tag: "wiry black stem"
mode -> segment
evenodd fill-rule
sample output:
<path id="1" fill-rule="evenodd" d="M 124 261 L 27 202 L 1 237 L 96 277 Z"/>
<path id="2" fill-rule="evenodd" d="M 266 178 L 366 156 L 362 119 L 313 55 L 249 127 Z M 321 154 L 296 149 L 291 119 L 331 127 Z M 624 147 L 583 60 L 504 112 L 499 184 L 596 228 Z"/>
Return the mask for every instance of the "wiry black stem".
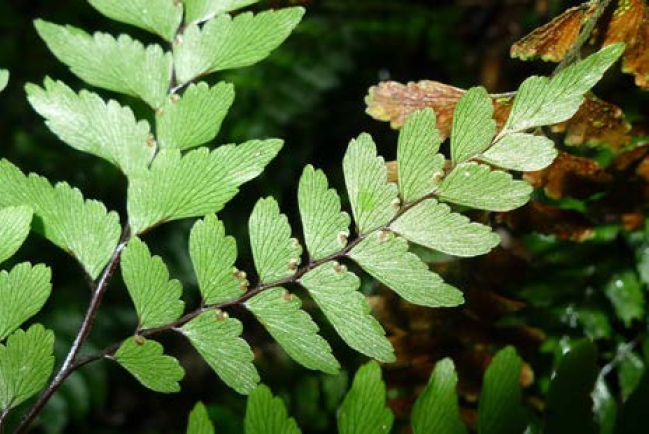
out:
<path id="1" fill-rule="evenodd" d="M 323 258 L 311 261 L 299 269 L 291 276 L 271 283 L 258 283 L 254 288 L 250 289 L 240 296 L 229 301 L 203 306 L 170 323 L 154 328 L 137 331 L 137 335 L 145 338 L 176 329 L 191 321 L 205 312 L 225 309 L 233 306 L 240 305 L 251 298 L 269 289 L 299 283 L 300 278 L 313 269 L 326 263 L 346 258 L 351 250 L 371 234 L 381 231 L 389 230 L 390 224 L 410 209 L 425 200 L 435 196 L 434 192 L 415 201 L 403 204 L 393 218 L 384 225 L 366 233 L 361 234 L 341 250 Z M 74 370 L 94 361 L 111 356 L 120 346 L 122 342 L 117 342 L 94 354 L 85 357 L 77 361 L 72 368 Z"/>
<path id="2" fill-rule="evenodd" d="M 379 228 L 367 234 L 361 235 L 340 251 L 318 260 L 311 261 L 303 267 L 299 269 L 291 276 L 271 283 L 260 283 L 237 298 L 228 301 L 210 305 L 206 305 L 186 314 L 177 320 L 162 326 L 138 331 L 137 336 L 148 337 L 179 328 L 207 311 L 224 309 L 241 304 L 264 291 L 273 288 L 297 283 L 302 276 L 320 265 L 346 257 L 351 250 L 370 234 L 384 228 Z M 79 360 L 74 364 L 73 369 L 75 369 L 97 360 L 110 356 L 120 347 L 121 341 L 105 348 L 97 353 L 88 356 Z"/>
<path id="3" fill-rule="evenodd" d="M 79 353 L 89 334 L 106 291 L 110 280 L 119 262 L 123 250 L 130 236 L 130 229 L 127 225 L 124 229 L 120 241 L 102 275 L 93 289 L 94 289 L 90 303 L 83 321 L 72 345 L 62 365 L 54 378 L 23 418 L 15 433 L 18 434 L 24 432 L 31 424 L 35 418 L 52 396 L 69 376 L 76 368 L 76 363 Z"/>
<path id="4" fill-rule="evenodd" d="M 7 407 L 0 413 L 0 434 L 3 434 L 4 432 L 4 423 L 9 413 L 10 409 L 11 408 Z"/>
<path id="5" fill-rule="evenodd" d="M 39 397 L 22 420 L 15 433 L 19 434 L 25 432 L 55 392 L 60 388 L 63 383 L 75 370 L 91 361 L 88 357 L 78 359 L 80 350 L 88 337 L 112 275 L 119 264 L 122 252 L 131 237 L 131 230 L 128 224 L 124 227 L 120 241 L 96 285 L 93 281 L 89 282 L 93 290 L 91 301 L 79 330 L 71 348 L 66 357 L 61 367 L 52 381 Z M 174 69 L 168 88 L 170 94 L 176 86 L 176 75 Z M 182 23 L 176 31 L 176 36 L 185 29 Z M 2 427 L 2 419 L 0 419 L 0 434 Z"/>

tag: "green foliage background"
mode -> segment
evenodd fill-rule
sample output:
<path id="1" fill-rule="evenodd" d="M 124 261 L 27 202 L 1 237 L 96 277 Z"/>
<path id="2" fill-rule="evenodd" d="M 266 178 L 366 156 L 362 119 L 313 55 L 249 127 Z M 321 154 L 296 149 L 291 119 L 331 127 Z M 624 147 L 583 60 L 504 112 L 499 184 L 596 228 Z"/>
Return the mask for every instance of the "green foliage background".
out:
<path id="1" fill-rule="evenodd" d="M 480 84 L 480 77 L 490 83 L 492 92 L 514 89 L 526 75 L 549 73 L 551 66 L 508 60 L 508 46 L 525 32 L 572 2 L 551 1 L 545 16 L 535 14 L 532 0 L 513 7 L 507 1 L 481 2 L 406 0 L 314 0 L 306 3 L 307 16 L 292 37 L 266 61 L 249 68 L 217 75 L 235 85 L 237 96 L 218 136 L 219 143 L 240 142 L 252 138 L 282 137 L 287 145 L 262 176 L 242 188 L 241 192 L 219 216 L 236 239 L 246 240 L 246 219 L 258 197 L 274 195 L 291 220 L 297 219 L 296 184 L 304 164 L 311 163 L 327 172 L 335 187 L 343 187 L 340 163 L 348 141 L 362 131 L 370 132 L 388 160 L 396 156 L 396 133 L 365 114 L 364 98 L 368 88 L 381 80 L 411 81 L 429 78 L 462 87 Z M 40 83 L 46 74 L 61 79 L 78 89 L 79 81 L 51 55 L 34 30 L 32 20 L 36 18 L 114 33 L 126 31 L 146 42 L 151 36 L 103 18 L 82 0 L 54 1 L 0 1 L 0 67 L 10 69 L 12 76 L 8 89 L 0 97 L 0 157 L 8 158 L 26 172 L 37 172 L 55 181 L 67 181 L 122 213 L 125 182 L 116 169 L 95 157 L 75 151 L 59 142 L 27 103 L 23 88 L 26 82 Z M 542 260 L 525 284 L 531 308 L 506 320 L 512 323 L 531 323 L 548 333 L 544 356 L 535 351 L 523 352 L 524 359 L 535 367 L 539 391 L 546 387 L 554 355 L 573 338 L 586 336 L 604 339 L 602 359 L 614 360 L 618 347 L 639 339 L 644 329 L 636 323 L 631 327 L 622 326 L 605 297 L 590 297 L 576 324 L 569 318 L 584 300 L 585 280 L 599 288 L 620 282 L 637 287 L 643 307 L 646 274 L 638 274 L 634 263 L 649 242 L 643 233 L 623 234 L 614 228 L 603 228 L 593 243 L 578 245 L 531 238 L 529 244 Z M 197 400 L 203 401 L 222 432 L 242 432 L 245 399 L 221 386 L 214 375 L 186 344 L 173 338 L 164 345 L 180 356 L 187 372 L 182 395 L 158 395 L 139 386 L 127 373 L 103 360 L 73 375 L 45 409 L 42 430 L 49 433 L 180 432 L 186 424 L 186 416 Z M 352 379 L 344 373 L 334 377 L 313 373 L 288 360 L 259 325 L 248 320 L 246 336 L 255 344 L 263 380 L 289 403 L 289 413 L 297 419 L 304 432 L 323 433 L 334 429 L 333 413 Z M 80 323 L 89 293 L 75 261 L 38 236 L 30 235 L 28 242 L 10 262 L 47 262 L 53 269 L 54 292 L 38 319 L 56 331 L 59 360 Z M 164 256 L 172 276 L 187 282 L 194 278 L 185 245 L 192 222 L 176 222 L 163 227 L 145 240 L 155 253 Z M 111 290 L 107 297 L 89 345 L 99 349 L 129 333 L 136 321 L 126 290 Z M 631 116 L 641 120 L 649 99 L 622 80 L 600 84 L 600 93 L 608 95 Z M 364 360 L 333 339 L 334 350 L 344 366 L 353 369 Z M 619 382 L 639 380 L 642 373 L 631 362 Z M 297 3 L 293 1 L 261 1 L 257 9 Z M 605 265 L 594 274 L 582 276 L 586 266 L 599 261 Z M 252 263 L 246 242 L 239 243 L 241 261 Z M 504 23 L 519 22 L 523 30 L 500 31 Z M 490 61 L 497 64 L 498 80 L 490 82 Z M 554 287 L 552 294 L 533 292 L 536 287 Z M 559 297 L 557 287 L 567 289 Z M 332 329 L 322 333 L 332 338 Z"/>

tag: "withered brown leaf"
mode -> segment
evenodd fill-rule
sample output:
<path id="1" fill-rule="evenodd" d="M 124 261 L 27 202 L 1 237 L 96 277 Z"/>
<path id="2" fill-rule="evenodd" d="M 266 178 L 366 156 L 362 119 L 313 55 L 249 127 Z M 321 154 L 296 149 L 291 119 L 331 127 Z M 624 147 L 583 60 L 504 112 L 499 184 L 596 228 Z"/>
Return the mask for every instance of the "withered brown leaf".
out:
<path id="1" fill-rule="evenodd" d="M 399 389 L 399 399 L 389 401 L 391 408 L 405 417 L 410 413 L 410 408 L 416 397 L 427 382 L 435 363 L 445 357 L 452 357 L 459 375 L 458 392 L 463 397 L 461 406 L 465 423 L 471 425 L 471 414 L 465 412 L 473 407 L 466 402 L 474 402 L 479 396 L 483 376 L 497 348 L 507 345 L 515 345 L 523 355 L 535 350 L 545 337 L 542 331 L 525 325 L 498 325 L 502 318 L 525 307 L 524 303 L 514 297 L 529 269 L 528 260 L 498 246 L 487 255 L 465 261 L 433 264 L 433 269 L 445 275 L 449 273 L 461 275 L 464 282 L 462 286 L 467 302 L 461 308 L 450 310 L 431 310 L 405 302 L 389 291 L 382 291 L 369 298 L 373 313 L 385 328 L 395 349 L 397 361 L 385 367 L 385 379 L 390 389 Z M 521 385 L 528 386 L 534 382 L 534 371 L 525 363 L 521 373 Z"/>
<path id="2" fill-rule="evenodd" d="M 623 72 L 634 74 L 636 85 L 644 89 L 649 89 L 649 55 L 647 51 L 649 47 L 649 8 L 644 0 L 619 0 L 618 5 L 606 29 L 603 47 L 618 42 L 624 42 L 626 46 L 622 64 Z"/>
<path id="3" fill-rule="evenodd" d="M 536 188 L 543 188 L 548 197 L 559 199 L 565 197 L 570 197 L 578 199 L 586 199 L 595 194 L 601 192 L 604 186 L 611 182 L 612 177 L 595 161 L 560 151 L 554 162 L 548 167 L 540 171 L 530 172 L 525 173 L 523 178 Z"/>
<path id="4" fill-rule="evenodd" d="M 510 52 L 511 57 L 526 60 L 538 57 L 545 61 L 559 62 L 563 59 L 570 49 L 576 42 L 583 25 L 593 13 L 595 6 L 585 2 L 584 4 L 568 9 L 548 23 L 536 29 L 512 45 Z"/>
<path id="5" fill-rule="evenodd" d="M 636 168 L 646 159 L 649 153 L 649 146 L 643 144 L 634 147 L 616 156 L 615 160 L 612 162 L 610 167 L 612 171 L 620 173 L 634 170 Z M 649 177 L 645 179 L 649 181 Z"/>
<path id="6" fill-rule="evenodd" d="M 437 117 L 437 127 L 442 137 L 446 138 L 450 133 L 455 105 L 465 91 L 436 81 L 423 80 L 419 82 L 411 82 L 406 85 L 393 81 L 383 82 L 370 88 L 366 101 L 368 114 L 378 120 L 390 122 L 393 128 L 400 128 L 411 113 L 426 108 L 433 108 Z M 556 132 L 566 132 L 565 142 L 569 145 L 605 145 L 617 150 L 630 142 L 630 125 L 625 119 L 621 109 L 590 94 L 573 118 L 552 128 Z M 506 123 L 515 97 L 502 97 L 491 95 L 494 108 L 493 117 L 496 121 L 498 131 Z M 388 167 L 390 181 L 396 181 L 396 165 Z"/>
<path id="7" fill-rule="evenodd" d="M 598 177 L 605 182 L 591 183 L 590 187 L 591 193 L 600 193 L 588 203 L 588 213 L 590 218 L 597 222 L 618 223 L 626 230 L 630 230 L 641 227 L 644 223 L 643 217 L 649 198 L 649 145 L 638 143 L 633 147 L 626 149 L 615 157 L 606 168 L 606 175 Z M 586 184 L 582 181 L 582 187 Z"/>
<path id="8" fill-rule="evenodd" d="M 436 124 L 442 138 L 449 137 L 453 115 L 457 102 L 466 91 L 437 81 L 423 80 L 418 82 L 410 82 L 406 85 L 393 81 L 381 82 L 377 85 L 370 88 L 365 100 L 367 105 L 366 112 L 375 119 L 382 121 L 389 121 L 392 128 L 398 129 L 402 127 L 409 115 L 416 111 L 426 108 L 432 108 L 436 115 Z M 506 121 L 512 106 L 513 98 L 505 98 L 493 97 L 494 112 L 493 116 L 499 129 Z"/>
<path id="9" fill-rule="evenodd" d="M 589 238 L 594 234 L 593 225 L 583 214 L 573 210 L 566 210 L 533 201 L 516 210 L 505 213 L 498 213 L 497 220 L 504 223 L 512 230 L 516 232 L 535 232 L 555 235 L 560 239 L 576 241 L 583 241 Z"/>
<path id="10" fill-rule="evenodd" d="M 636 174 L 640 177 L 646 182 L 649 182 L 649 158 L 645 157 L 640 163 L 637 168 L 636 170 Z"/>
<path id="11" fill-rule="evenodd" d="M 382 82 L 370 88 L 366 100 L 367 107 L 366 112 L 375 119 L 390 122 L 392 128 L 398 129 L 403 125 L 410 114 L 429 107 L 434 110 L 437 120 L 437 127 L 443 137 L 448 137 L 450 130 L 453 112 L 458 101 L 465 91 L 461 89 L 436 81 L 424 80 L 417 82 L 410 82 L 406 85 L 393 81 Z"/>
<path id="12" fill-rule="evenodd" d="M 622 64 L 622 71 L 634 75 L 636 85 L 644 89 L 649 89 L 649 7 L 645 0 L 619 0 L 616 7 L 611 16 L 600 19 L 591 36 L 592 42 L 601 42 L 602 47 L 618 42 L 624 42 L 626 46 Z M 511 46 L 510 56 L 526 60 L 539 57 L 546 61 L 558 62 L 562 60 L 576 41 L 583 26 L 592 15 L 596 7 L 595 3 L 588 2 L 569 9 L 548 23 L 534 30 Z"/>
<path id="13" fill-rule="evenodd" d="M 606 145 L 615 150 L 619 150 L 630 142 L 631 138 L 630 132 L 631 126 L 625 119 L 622 110 L 617 106 L 602 100 L 589 93 L 577 113 L 568 121 L 552 126 L 552 132 L 566 132 L 564 140 L 565 144 L 573 146 L 584 144 L 593 145 Z"/>

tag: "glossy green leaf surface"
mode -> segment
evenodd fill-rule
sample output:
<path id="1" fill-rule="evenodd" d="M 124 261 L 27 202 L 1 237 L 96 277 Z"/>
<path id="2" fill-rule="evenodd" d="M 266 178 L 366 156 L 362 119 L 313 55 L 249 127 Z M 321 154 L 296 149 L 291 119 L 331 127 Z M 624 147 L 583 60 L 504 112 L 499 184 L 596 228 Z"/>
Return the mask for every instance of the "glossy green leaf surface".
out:
<path id="1" fill-rule="evenodd" d="M 317 260 L 342 250 L 346 245 L 349 232 L 350 217 L 346 212 L 342 212 L 340 199 L 338 194 L 334 189 L 330 189 L 326 176 L 321 170 L 315 170 L 311 165 L 307 165 L 304 170 L 299 182 L 298 193 L 298 200 L 306 247 L 312 259 Z"/>
<path id="2" fill-rule="evenodd" d="M 523 432 L 527 423 L 522 401 L 522 388 L 520 382 L 522 366 L 522 361 L 513 347 L 506 347 L 495 355 L 485 374 L 478 409 L 478 434 L 519 434 Z"/>
<path id="3" fill-rule="evenodd" d="M 454 163 L 459 163 L 467 160 L 486 150 L 490 145 L 496 129 L 496 122 L 492 119 L 493 109 L 492 101 L 484 87 L 475 87 L 468 90 L 459 100 L 454 111 L 450 138 L 451 146 L 451 158 Z"/>
<path id="4" fill-rule="evenodd" d="M 285 406 L 281 398 L 273 396 L 269 388 L 262 384 L 257 387 L 249 396 L 246 408 L 245 423 L 245 434 L 300 434 L 301 432 L 294 419 L 289 417 Z"/>
<path id="5" fill-rule="evenodd" d="M 467 431 L 460 418 L 456 386 L 458 380 L 453 361 L 449 357 L 437 362 L 424 390 L 417 399 L 412 409 L 411 423 L 414 434 L 444 433 L 451 434 L 466 434 Z"/>
<path id="6" fill-rule="evenodd" d="M 29 233 L 33 215 L 32 209 L 28 206 L 10 206 L 0 210 L 0 263 L 5 261 L 15 254 L 18 249 L 22 246 Z"/>
<path id="7" fill-rule="evenodd" d="M 410 241 L 447 254 L 463 257 L 469 257 L 481 255 L 487 253 L 500 242 L 500 237 L 488 226 L 472 222 L 464 215 L 457 213 L 453 213 L 448 205 L 439 203 L 433 199 L 427 199 L 411 208 L 393 222 L 389 227 L 394 231 Z"/>
<path id="8" fill-rule="evenodd" d="M 133 25 L 158 35 L 168 41 L 172 41 L 182 21 L 183 13 L 183 3 L 171 0 L 130 0 L 126 1 L 106 0 L 89 0 L 89 3 L 96 9 L 104 15 L 114 20 Z"/>
<path id="9" fill-rule="evenodd" d="M 228 83 L 221 82 L 211 87 L 205 81 L 190 85 L 183 93 L 181 97 L 176 94 L 171 94 L 157 112 L 156 120 L 157 138 L 161 149 L 178 149 L 185 150 L 205 144 L 213 140 L 218 133 L 222 123 L 234 99 L 234 87 Z"/>
<path id="10" fill-rule="evenodd" d="M 213 312 L 205 312 L 185 325 L 180 329 L 181 333 L 187 337 L 195 348 L 207 363 L 226 384 L 241 394 L 248 394 L 255 388 L 260 379 L 256 369 L 252 362 L 254 356 L 249 346 L 240 336 L 243 329 L 241 322 L 235 319 L 229 318 L 225 315 L 217 315 Z"/>
<path id="11" fill-rule="evenodd" d="M 190 413 L 189 418 L 188 426 L 186 434 L 214 434 L 215 432 L 214 426 L 211 421 L 207 412 L 207 410 L 202 402 L 198 402 L 194 407 Z"/>
<path id="12" fill-rule="evenodd" d="M 233 18 L 227 14 L 221 14 L 205 23 L 202 27 L 192 23 L 186 27 L 181 38 L 174 45 L 174 63 L 177 80 L 181 83 L 186 83 L 196 78 L 212 72 L 248 66 L 263 60 L 287 38 L 300 21 L 304 13 L 304 9 L 297 7 L 271 11 L 267 11 L 254 15 L 249 12 L 242 13 Z"/>
<path id="13" fill-rule="evenodd" d="M 19 329 L 9 336 L 4 345 L 0 342 L 0 409 L 4 409 L 16 407 L 43 389 L 48 381 L 54 366 L 54 333 L 39 324 L 35 324 L 26 331 Z"/>
<path id="14" fill-rule="evenodd" d="M 292 231 L 286 215 L 280 213 L 279 206 L 275 198 L 269 197 L 258 200 L 250 216 L 248 225 L 252 252 L 256 268 L 261 281 L 267 283 L 277 281 L 288 277 L 294 274 L 300 262 L 300 256 L 302 252 L 302 248 L 298 240 L 291 237 Z"/>
<path id="15" fill-rule="evenodd" d="M 510 174 L 502 171 L 492 170 L 486 165 L 470 162 L 459 164 L 445 177 L 436 193 L 441 200 L 465 206 L 494 211 L 508 211 L 520 207 L 528 201 L 533 189 L 529 184 L 523 181 L 514 180 Z"/>
<path id="16" fill-rule="evenodd" d="M 518 89 L 510 115 L 502 132 L 512 131 L 518 132 L 545 125 L 555 124 L 566 120 L 574 115 L 583 101 L 583 95 L 600 80 L 605 72 L 620 56 L 624 50 L 624 44 L 612 44 L 581 61 L 567 67 L 552 78 L 533 76 L 525 80 Z"/>
<path id="17" fill-rule="evenodd" d="M 339 409 L 338 416 L 338 433 L 343 434 L 368 434 L 389 433 L 393 425 L 394 417 L 391 411 L 386 405 L 386 388 L 381 376 L 381 370 L 378 363 L 372 361 L 359 368 L 356 374 L 351 388 Z"/>
<path id="18" fill-rule="evenodd" d="M 56 57 L 70 68 L 73 73 L 86 82 L 94 86 L 140 98 L 154 108 L 160 107 L 165 100 L 172 75 L 172 56 L 157 45 L 146 46 L 126 35 L 121 35 L 117 38 L 100 32 L 91 35 L 76 27 L 58 25 L 41 20 L 36 20 L 35 25 L 39 34 Z"/>
<path id="19" fill-rule="evenodd" d="M 140 343 L 136 338 L 129 338 L 123 342 L 119 348 L 113 356 L 116 361 L 129 372 L 144 386 L 154 391 L 164 393 L 171 393 L 180 391 L 180 386 L 178 383 L 184 376 L 184 371 L 176 358 L 163 354 L 163 346 L 155 341 L 142 338 Z"/>
<path id="20" fill-rule="evenodd" d="M 343 168 L 348 195 L 356 225 L 360 233 L 366 233 L 388 223 L 394 216 L 398 207 L 397 186 L 387 181 L 387 171 L 384 159 L 377 155 L 376 146 L 369 135 L 364 133 L 356 139 L 351 141 L 348 147 L 343 160 Z"/>
<path id="21" fill-rule="evenodd" d="M 0 69 L 0 92 L 4 90 L 7 86 L 9 81 L 9 76 L 10 76 L 9 72 L 5 69 Z"/>
<path id="22" fill-rule="evenodd" d="M 265 327 L 271 335 L 295 361 L 308 368 L 333 374 L 339 370 L 340 366 L 335 358 L 327 341 L 318 334 L 319 328 L 305 311 L 300 309 L 301 305 L 300 299 L 296 296 L 287 292 L 284 288 L 279 287 L 266 290 L 246 301 L 245 305 Z"/>
<path id="23" fill-rule="evenodd" d="M 12 268 L 9 272 L 0 270 L 0 342 L 4 339 L 23 323 L 40 311 L 49 297 L 52 289 L 51 280 L 51 270 L 42 264 L 32 265 L 28 263 L 21 263 Z"/>
<path id="24" fill-rule="evenodd" d="M 138 234 L 155 225 L 168 221 L 205 215 L 221 210 L 225 204 L 237 194 L 240 185 L 258 176 L 278 152 L 282 145 L 282 141 L 275 139 L 261 141 L 255 140 L 239 145 L 224 145 L 210 152 L 207 148 L 199 148 L 183 155 L 177 150 L 161 151 L 154 160 L 149 170 L 142 172 L 130 182 L 128 190 L 128 207 L 129 221 L 134 233 Z"/>
<path id="25" fill-rule="evenodd" d="M 480 156 L 480 160 L 504 169 L 520 171 L 535 171 L 543 169 L 551 164 L 558 154 L 554 146 L 554 142 L 546 137 L 529 134 L 520 133 L 516 133 L 504 137 Z"/>
<path id="26" fill-rule="evenodd" d="M 391 362 L 395 360 L 394 351 L 390 342 L 385 336 L 385 332 L 379 323 L 370 313 L 370 308 L 364 295 L 359 292 L 360 279 L 339 263 L 327 263 L 313 269 L 300 278 L 300 283 L 307 289 L 336 331 L 350 347 L 368 356 L 384 362 Z"/>
<path id="27" fill-rule="evenodd" d="M 108 161 L 128 175 L 146 168 L 156 151 L 156 146 L 147 121 L 137 121 L 131 109 L 120 105 L 114 100 L 104 101 L 96 94 L 83 90 L 78 94 L 63 83 L 46 78 L 43 88 L 32 84 L 26 86 L 29 101 L 36 111 L 46 119 L 46 125 L 64 142 L 75 149 L 95 155 Z"/>
<path id="28" fill-rule="evenodd" d="M 437 184 L 434 177 L 444 168 L 444 156 L 438 153 L 442 140 L 436 125 L 436 118 L 433 110 L 429 109 L 417 112 L 409 116 L 399 134 L 397 153 L 398 178 L 400 195 L 404 202 L 409 202 L 419 199 L 433 191 Z"/>
<path id="29" fill-rule="evenodd" d="M 389 232 L 381 232 L 368 235 L 365 239 L 352 249 L 349 255 L 356 262 L 368 273 L 396 292 L 402 297 L 412 303 L 431 307 L 450 306 L 455 306 L 463 303 L 463 297 L 461 292 L 447 284 L 436 274 L 430 271 L 427 266 L 414 254 L 408 252 L 408 244 L 406 240 Z"/>
<path id="30" fill-rule="evenodd" d="M 200 292 L 206 304 L 213 304 L 231 300 L 241 295 L 246 287 L 243 276 L 239 278 L 234 266 L 237 255 L 236 240 L 230 236 L 226 236 L 223 223 L 214 215 L 207 215 L 204 219 L 197 221 L 190 232 L 189 243 L 189 252 L 196 275 Z"/>
<path id="31" fill-rule="evenodd" d="M 35 230 L 53 243 L 74 256 L 92 278 L 96 278 L 109 260 L 118 242 L 121 232 L 118 215 L 114 212 L 108 212 L 103 204 L 97 201 L 84 199 L 80 191 L 71 187 L 66 182 L 52 186 L 48 180 L 34 174 L 24 175 L 15 165 L 3 159 L 0 163 L 0 184 L 5 186 L 0 193 L 0 207 L 17 206 L 29 206 L 34 210 Z"/>
<path id="32" fill-rule="evenodd" d="M 122 276 L 135 306 L 139 321 L 139 329 L 155 328 L 173 322 L 183 314 L 184 304 L 180 299 L 182 292 L 182 285 L 177 279 L 170 280 L 168 270 L 162 259 L 158 256 L 152 256 L 147 246 L 139 238 L 133 237 L 122 254 L 121 263 Z"/>

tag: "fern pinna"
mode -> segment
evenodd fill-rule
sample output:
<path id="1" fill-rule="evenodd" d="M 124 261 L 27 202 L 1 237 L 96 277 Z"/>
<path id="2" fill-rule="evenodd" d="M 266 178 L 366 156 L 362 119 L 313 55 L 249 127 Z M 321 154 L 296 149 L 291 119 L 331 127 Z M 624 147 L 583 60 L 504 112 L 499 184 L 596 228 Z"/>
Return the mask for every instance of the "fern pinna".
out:
<path id="1" fill-rule="evenodd" d="M 504 170 L 536 170 L 550 164 L 556 154 L 552 141 L 531 131 L 572 117 L 584 96 L 622 52 L 620 45 L 612 45 L 550 78 L 530 77 L 519 88 L 508 122 L 498 132 L 492 117 L 493 105 L 484 88 L 472 88 L 458 101 L 450 137 L 450 160 L 440 153 L 441 140 L 431 109 L 411 115 L 400 133 L 397 151 L 398 183 L 388 182 L 386 166 L 369 134 L 352 139 L 342 163 L 350 215 L 342 210 L 342 200 L 322 172 L 307 165 L 299 181 L 298 200 L 303 238 L 301 242 L 273 197 L 259 200 L 250 213 L 249 234 L 257 280 L 251 283 L 250 273 L 236 268 L 237 246 L 216 214 L 237 194 L 240 185 L 258 176 L 282 148 L 282 140 L 268 139 L 210 147 L 235 96 L 229 83 L 208 84 L 203 78 L 218 71 L 247 66 L 264 59 L 289 36 L 305 12 L 297 7 L 257 13 L 228 14 L 254 1 L 215 2 L 211 1 L 91 0 L 91 5 L 105 16 L 157 34 L 165 43 L 146 46 L 127 35 L 89 34 L 78 28 L 36 20 L 36 29 L 55 56 L 88 85 L 141 99 L 152 111 L 154 124 L 137 119 L 132 109 L 89 90 L 75 91 L 63 82 L 46 77 L 43 85 L 27 84 L 27 99 L 61 141 L 78 150 L 101 157 L 118 168 L 127 177 L 126 216 L 119 215 L 65 183 L 54 184 L 39 175 L 26 175 L 10 161 L 0 161 L 0 260 L 6 260 L 21 246 L 31 228 L 75 257 L 91 281 L 92 296 L 86 315 L 65 359 L 52 379 L 54 334 L 40 324 L 19 328 L 44 306 L 51 291 L 50 270 L 45 265 L 20 264 L 0 276 L 0 427 L 5 423 L 10 410 L 41 392 L 15 431 L 24 432 L 57 389 L 78 368 L 102 357 L 116 361 L 147 388 L 164 393 L 179 391 L 184 370 L 154 337 L 166 331 L 182 334 L 228 386 L 245 395 L 254 390 L 260 380 L 249 344 L 241 336 L 243 324 L 229 313 L 236 304 L 249 310 L 295 361 L 308 368 L 333 373 L 341 367 L 293 289 L 298 285 L 305 288 L 342 339 L 355 350 L 383 362 L 394 361 L 393 349 L 359 289 L 360 278 L 346 266 L 350 261 L 410 302 L 431 307 L 457 306 L 463 302 L 462 292 L 448 285 L 409 249 L 409 241 L 456 257 L 483 255 L 499 243 L 499 236 L 488 226 L 474 222 L 456 211 L 465 207 L 504 212 L 527 202 L 533 188 Z M 201 294 L 201 305 L 185 308 L 180 281 L 171 279 L 162 258 L 153 255 L 139 236 L 168 221 L 198 217 L 189 236 L 189 252 Z M 116 268 L 120 268 L 139 321 L 131 336 L 94 354 L 80 357 Z"/>

